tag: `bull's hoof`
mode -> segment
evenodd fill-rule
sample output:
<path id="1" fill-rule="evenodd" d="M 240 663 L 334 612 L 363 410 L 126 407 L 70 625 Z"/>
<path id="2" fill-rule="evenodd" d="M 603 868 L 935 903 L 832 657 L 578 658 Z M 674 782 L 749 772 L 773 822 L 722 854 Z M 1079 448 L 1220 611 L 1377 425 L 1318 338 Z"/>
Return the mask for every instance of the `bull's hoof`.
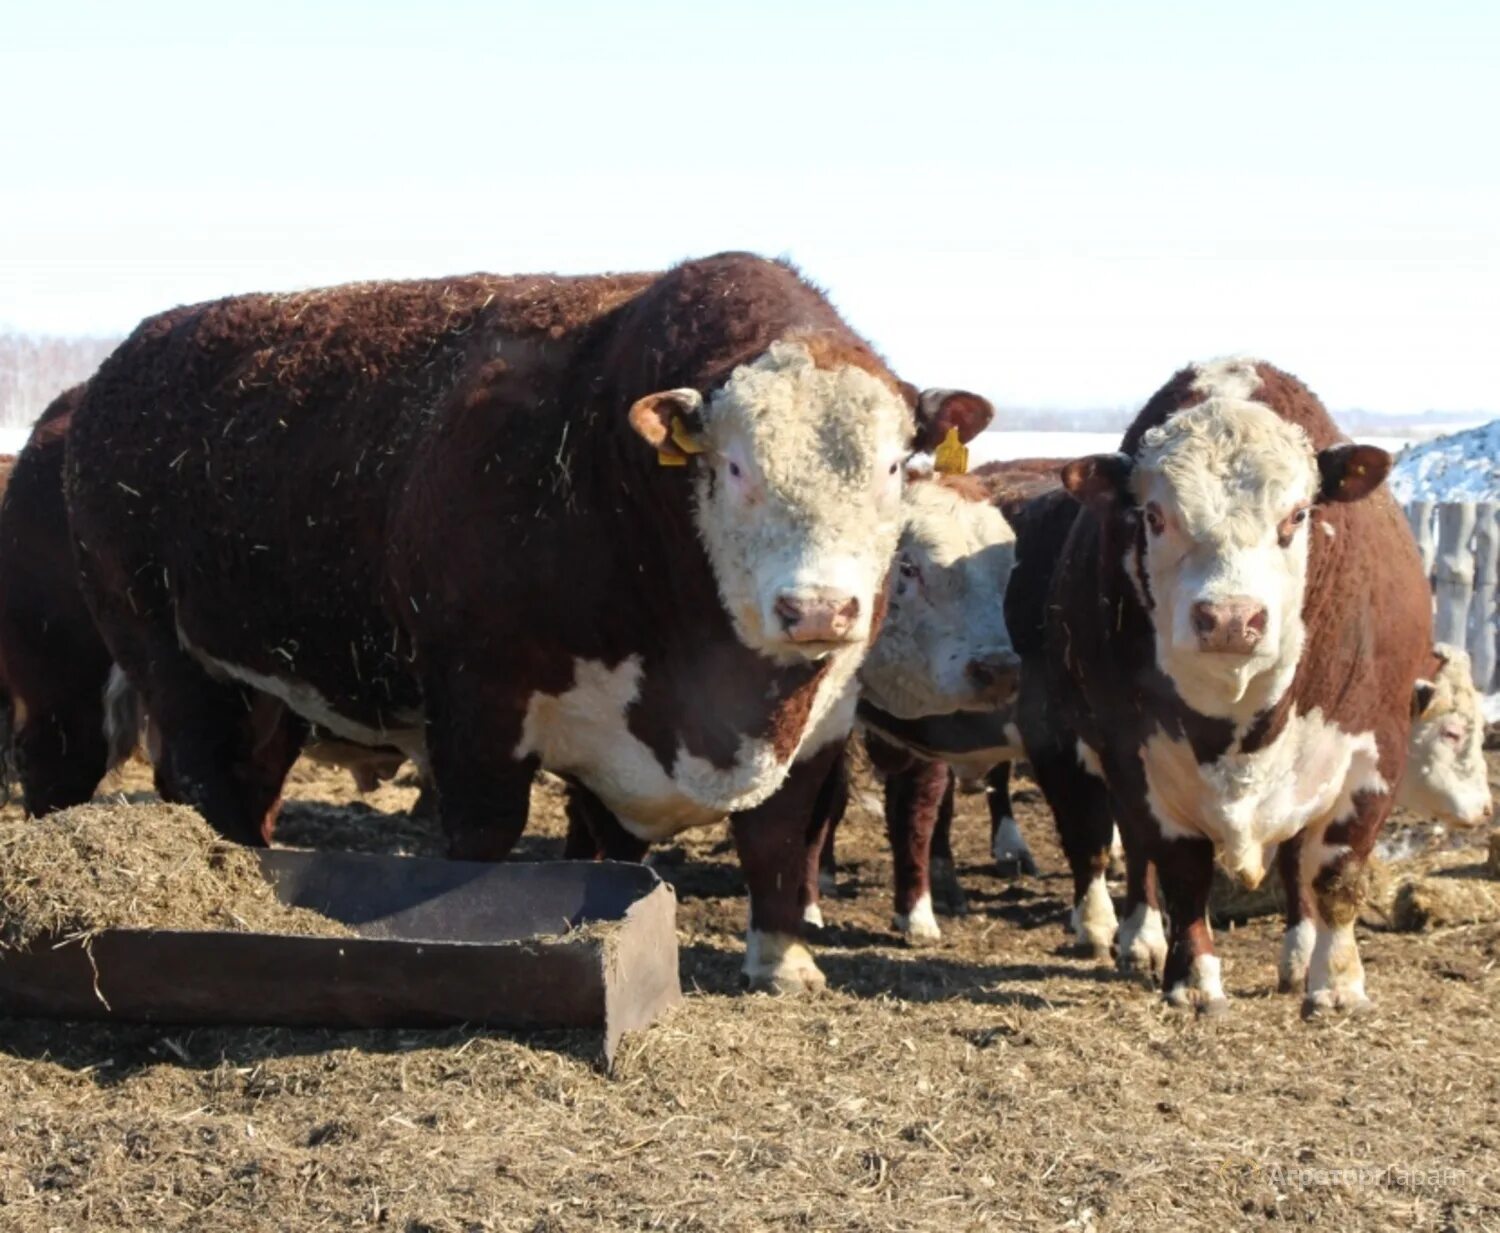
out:
<path id="1" fill-rule="evenodd" d="M 810 903 L 804 908 L 803 917 L 804 926 L 812 929 L 821 930 L 826 927 L 825 918 L 818 903 Z"/>
<path id="2" fill-rule="evenodd" d="M 1117 968 L 1123 975 L 1143 978 L 1153 984 L 1159 980 L 1165 964 L 1167 948 L 1160 912 L 1140 903 L 1122 924 L 1117 938 L 1118 952 L 1116 959 Z"/>
<path id="3" fill-rule="evenodd" d="M 1113 932 L 1100 929 L 1080 928 L 1074 932 L 1072 947 L 1075 954 L 1082 958 L 1101 961 L 1109 958 L 1113 954 L 1114 941 Z"/>
<path id="4" fill-rule="evenodd" d="M 1358 1016 L 1370 1013 L 1374 1009 L 1372 1001 L 1361 991 L 1341 992 L 1330 990 L 1320 990 L 1305 997 L 1302 1004 L 1302 1017 L 1307 1020 L 1337 1014 Z"/>
<path id="5" fill-rule="evenodd" d="M 785 994 L 813 994 L 821 992 L 826 986 L 826 978 L 814 961 L 811 953 L 801 940 L 790 935 L 753 931 L 747 937 L 747 948 L 742 980 L 749 990 Z"/>
<path id="6" fill-rule="evenodd" d="M 925 947 L 937 945 L 943 938 L 934 913 L 930 895 L 922 895 L 908 913 L 896 913 L 891 924 L 902 936 L 907 944 L 914 947 Z"/>
<path id="7" fill-rule="evenodd" d="M 992 839 L 991 852 L 997 875 L 1003 878 L 1012 878 L 1020 876 L 1035 876 L 1038 872 L 1038 867 L 1015 820 L 1008 817 L 1001 820 Z"/>

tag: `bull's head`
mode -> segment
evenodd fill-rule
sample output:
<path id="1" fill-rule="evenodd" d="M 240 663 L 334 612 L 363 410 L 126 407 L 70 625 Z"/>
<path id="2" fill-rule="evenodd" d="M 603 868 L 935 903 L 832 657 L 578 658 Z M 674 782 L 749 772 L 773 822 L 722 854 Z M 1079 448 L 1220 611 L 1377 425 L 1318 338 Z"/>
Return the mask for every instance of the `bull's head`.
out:
<path id="1" fill-rule="evenodd" d="M 865 695 L 884 711 L 910 719 L 962 710 L 990 710 L 1008 703 L 1018 683 L 1019 661 L 1013 650 L 1003 614 L 1003 598 L 1014 562 L 1014 534 L 1003 516 L 979 491 L 938 478 L 909 483 L 904 500 L 906 515 L 887 620 L 860 673 Z"/>
<path id="2" fill-rule="evenodd" d="M 1397 803 L 1421 813 L 1433 814 L 1457 826 L 1474 827 L 1489 818 L 1493 808 L 1483 747 L 1485 724 L 1480 694 L 1472 682 L 1469 656 L 1459 648 L 1438 644 L 1427 676 L 1417 681 L 1412 702 L 1412 724 L 1407 765 Z"/>
<path id="3" fill-rule="evenodd" d="M 1374 491 L 1389 471 L 1391 456 L 1374 446 L 1342 444 L 1314 452 L 1304 432 L 1259 403 L 1228 397 L 1214 397 L 1179 412 L 1143 436 L 1136 456 L 1106 455 L 1076 460 L 1062 469 L 1065 487 L 1084 502 L 1140 520 L 1123 565 L 1153 617 L 1157 662 L 1189 704 L 1205 714 L 1234 714 L 1254 684 L 1258 703 L 1269 702 L 1288 685 L 1301 653 L 1304 634 L 1301 616 L 1307 575 L 1310 516 L 1320 503 L 1358 501 Z"/>
<path id="4" fill-rule="evenodd" d="M 867 643 L 899 534 L 905 458 L 912 449 L 930 449 L 953 427 L 970 436 L 989 422 L 990 405 L 976 395 L 938 390 L 918 397 L 915 415 L 906 395 L 893 383 L 855 363 L 832 363 L 804 342 L 782 340 L 753 362 L 742 365 L 707 396 L 687 388 L 641 398 L 631 409 L 630 422 L 667 463 L 693 463 L 694 519 L 713 569 L 722 601 L 745 645 L 778 659 L 806 660 Z"/>

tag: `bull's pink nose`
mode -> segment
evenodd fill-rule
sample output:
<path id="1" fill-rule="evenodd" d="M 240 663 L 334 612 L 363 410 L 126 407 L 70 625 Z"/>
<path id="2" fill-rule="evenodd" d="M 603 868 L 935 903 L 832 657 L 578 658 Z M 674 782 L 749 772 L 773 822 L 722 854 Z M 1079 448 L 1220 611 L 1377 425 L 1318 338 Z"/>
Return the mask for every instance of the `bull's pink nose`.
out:
<path id="1" fill-rule="evenodd" d="M 1226 600 L 1194 603 L 1190 617 L 1201 650 L 1213 652 L 1247 654 L 1255 649 L 1265 632 L 1268 616 L 1267 608 L 1254 599 L 1235 597 Z"/>
<path id="2" fill-rule="evenodd" d="M 977 656 L 970 660 L 965 667 L 965 674 L 972 686 L 989 700 L 999 703 L 1009 698 L 1015 691 L 1020 676 L 1020 661 L 1018 656 L 1008 651 L 998 651 Z"/>
<path id="3" fill-rule="evenodd" d="M 849 640 L 853 634 L 859 614 L 859 599 L 840 593 L 830 592 L 782 593 L 775 602 L 774 610 L 786 635 L 794 642 L 828 642 Z"/>

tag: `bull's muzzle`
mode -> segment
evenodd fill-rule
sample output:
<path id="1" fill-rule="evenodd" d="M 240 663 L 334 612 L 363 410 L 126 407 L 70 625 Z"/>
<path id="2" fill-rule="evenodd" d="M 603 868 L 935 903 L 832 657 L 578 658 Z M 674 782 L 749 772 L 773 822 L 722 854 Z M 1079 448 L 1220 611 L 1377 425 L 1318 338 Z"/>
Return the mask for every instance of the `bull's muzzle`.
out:
<path id="1" fill-rule="evenodd" d="M 1201 601 L 1194 604 L 1191 611 L 1192 628 L 1197 637 L 1199 649 L 1206 652 L 1247 655 L 1254 652 L 1264 635 L 1268 621 L 1268 611 L 1264 604 L 1247 597 L 1234 597 L 1211 602 Z"/>
<path id="2" fill-rule="evenodd" d="M 1012 651 L 996 651 L 975 656 L 965 665 L 965 676 L 979 698 L 987 703 L 1000 705 L 1010 700 L 1018 688 L 1020 673 L 1020 658 Z"/>
<path id="3" fill-rule="evenodd" d="M 858 598 L 839 592 L 821 589 L 780 593 L 774 604 L 774 612 L 786 637 L 793 643 L 834 643 L 852 641 L 857 636 L 860 606 Z"/>

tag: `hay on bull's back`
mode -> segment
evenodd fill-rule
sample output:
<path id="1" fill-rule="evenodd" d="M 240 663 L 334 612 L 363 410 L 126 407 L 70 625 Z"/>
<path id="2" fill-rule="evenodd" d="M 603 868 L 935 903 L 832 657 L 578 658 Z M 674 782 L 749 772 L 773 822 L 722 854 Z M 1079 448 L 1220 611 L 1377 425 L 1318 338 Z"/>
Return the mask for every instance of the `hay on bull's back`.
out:
<path id="1" fill-rule="evenodd" d="M 108 928 L 205 929 L 349 937 L 348 927 L 314 912 L 280 904 L 251 850 L 223 840 L 190 808 L 164 804 L 93 803 L 35 819 L 10 813 L 0 818 L 0 947 L 24 948 L 42 938 L 86 938 Z"/>

